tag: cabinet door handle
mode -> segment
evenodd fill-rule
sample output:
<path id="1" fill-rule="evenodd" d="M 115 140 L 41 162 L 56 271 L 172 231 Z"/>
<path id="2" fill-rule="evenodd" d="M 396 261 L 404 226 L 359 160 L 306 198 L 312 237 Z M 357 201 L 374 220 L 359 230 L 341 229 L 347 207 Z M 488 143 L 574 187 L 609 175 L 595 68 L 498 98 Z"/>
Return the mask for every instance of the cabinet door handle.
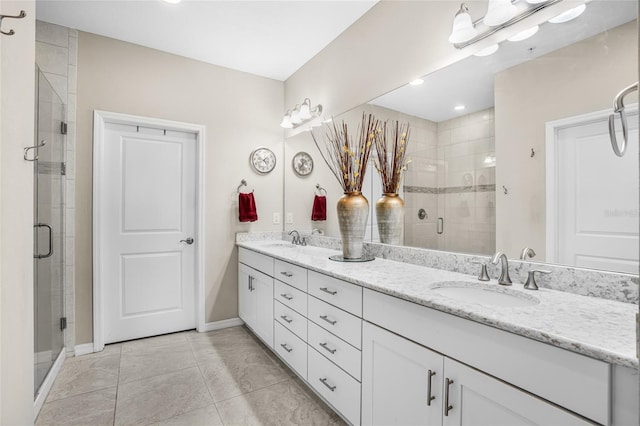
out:
<path id="1" fill-rule="evenodd" d="M 431 401 L 435 400 L 435 398 L 432 394 L 432 377 L 436 375 L 436 372 L 429 369 L 428 372 L 427 393 L 427 405 L 429 406 L 431 405 Z"/>
<path id="2" fill-rule="evenodd" d="M 281 272 L 279 272 L 283 275 L 289 278 L 293 276 L 293 273 L 285 271 Z"/>
<path id="3" fill-rule="evenodd" d="M 248 287 L 249 291 L 253 291 L 253 279 L 255 279 L 251 276 L 247 277 L 249 278 Z"/>
<path id="4" fill-rule="evenodd" d="M 289 353 L 293 351 L 293 349 L 288 347 L 287 345 L 283 343 L 283 344 L 279 345 L 283 348 L 288 352 L 289 352 Z"/>
<path id="5" fill-rule="evenodd" d="M 453 407 L 449 402 L 449 395 L 450 385 L 454 383 L 454 380 L 452 380 L 446 377 L 445 382 L 445 396 L 444 407 L 445 407 L 444 411 L 444 415 L 448 417 L 449 411 L 453 409 Z"/>
<path id="6" fill-rule="evenodd" d="M 329 348 L 327 343 L 323 342 L 324 343 L 319 343 L 320 346 L 324 348 L 324 349 L 332 354 L 335 354 L 336 350 L 337 349 L 333 349 Z"/>
<path id="7" fill-rule="evenodd" d="M 279 316 L 282 318 L 282 319 L 288 323 L 290 323 L 294 320 L 289 319 L 286 315 Z"/>
<path id="8" fill-rule="evenodd" d="M 326 288 L 320 288 L 320 290 L 331 295 L 336 295 L 337 293 L 337 291 L 333 291 L 328 289 L 328 288 L 324 287 Z"/>
<path id="9" fill-rule="evenodd" d="M 320 378 L 319 380 L 328 388 L 333 392 L 334 392 L 336 388 L 335 384 L 334 386 L 329 385 L 326 378 Z"/>
<path id="10" fill-rule="evenodd" d="M 337 321 L 335 320 L 330 320 L 327 315 L 322 315 L 319 317 L 328 323 L 332 325 L 336 325 L 337 323 Z"/>
<path id="11" fill-rule="evenodd" d="M 287 294 L 281 294 L 279 295 L 289 301 L 293 299 L 293 297 L 291 295 Z"/>

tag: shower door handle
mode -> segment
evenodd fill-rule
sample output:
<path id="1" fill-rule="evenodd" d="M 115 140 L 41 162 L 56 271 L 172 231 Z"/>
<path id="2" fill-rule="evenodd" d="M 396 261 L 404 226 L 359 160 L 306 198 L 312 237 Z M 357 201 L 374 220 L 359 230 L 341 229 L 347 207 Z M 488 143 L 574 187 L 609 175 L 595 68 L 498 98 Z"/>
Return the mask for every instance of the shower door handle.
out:
<path id="1" fill-rule="evenodd" d="M 33 226 L 36 228 L 44 227 L 48 229 L 49 245 L 48 252 L 45 254 L 34 254 L 34 258 L 41 259 L 51 257 L 53 253 L 53 247 L 52 228 L 50 225 L 43 223 L 38 223 Z"/>

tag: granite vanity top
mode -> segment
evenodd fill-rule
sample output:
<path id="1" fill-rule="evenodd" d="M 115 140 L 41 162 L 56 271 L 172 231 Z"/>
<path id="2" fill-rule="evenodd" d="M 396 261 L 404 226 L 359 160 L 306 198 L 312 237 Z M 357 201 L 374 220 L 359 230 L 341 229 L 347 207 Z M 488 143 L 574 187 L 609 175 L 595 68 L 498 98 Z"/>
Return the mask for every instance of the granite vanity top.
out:
<path id="1" fill-rule="evenodd" d="M 239 241 L 236 245 L 370 289 L 539 341 L 610 363 L 635 368 L 639 365 L 636 353 L 635 315 L 638 311 L 637 305 L 541 288 L 537 291 L 524 290 L 523 285 L 515 283 L 508 288 L 508 292 L 517 292 L 525 298 L 535 297 L 539 300 L 539 304 L 515 307 L 499 307 L 471 302 L 464 302 L 441 295 L 431 287 L 436 283 L 447 281 L 463 281 L 481 286 L 494 284 L 498 292 L 505 289 L 493 280 L 487 283 L 481 283 L 473 276 L 378 258 L 370 262 L 356 263 L 336 262 L 328 259 L 329 255 L 341 254 L 337 251 L 313 246 L 293 246 L 284 241 Z"/>

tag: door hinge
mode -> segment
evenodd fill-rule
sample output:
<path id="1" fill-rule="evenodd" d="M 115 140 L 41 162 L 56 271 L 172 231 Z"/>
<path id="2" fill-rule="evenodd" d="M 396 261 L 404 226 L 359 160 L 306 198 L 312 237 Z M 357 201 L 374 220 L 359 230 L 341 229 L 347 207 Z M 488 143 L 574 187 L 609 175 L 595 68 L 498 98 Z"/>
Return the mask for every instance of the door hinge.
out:
<path id="1" fill-rule="evenodd" d="M 67 133 L 67 123 L 63 121 L 62 121 L 60 126 L 60 130 L 61 134 L 66 135 Z"/>
<path id="2" fill-rule="evenodd" d="M 60 317 L 60 327 L 61 331 L 66 329 L 67 327 L 67 319 L 66 317 L 62 317 L 61 319 Z"/>
<path id="3" fill-rule="evenodd" d="M 66 175 L 66 164 L 67 163 L 63 162 L 61 164 L 61 175 Z"/>

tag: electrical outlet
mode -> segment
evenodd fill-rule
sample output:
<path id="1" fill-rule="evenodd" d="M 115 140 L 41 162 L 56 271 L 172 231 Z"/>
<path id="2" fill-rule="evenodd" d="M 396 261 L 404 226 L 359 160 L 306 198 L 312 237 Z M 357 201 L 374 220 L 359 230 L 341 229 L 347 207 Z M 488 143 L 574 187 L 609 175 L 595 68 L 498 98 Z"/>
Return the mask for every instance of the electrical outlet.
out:
<path id="1" fill-rule="evenodd" d="M 280 216 L 279 212 L 274 212 L 273 215 L 273 224 L 280 224 Z"/>
<path id="2" fill-rule="evenodd" d="M 293 214 L 292 212 L 288 212 L 286 215 L 286 223 L 289 224 L 293 224 Z"/>

